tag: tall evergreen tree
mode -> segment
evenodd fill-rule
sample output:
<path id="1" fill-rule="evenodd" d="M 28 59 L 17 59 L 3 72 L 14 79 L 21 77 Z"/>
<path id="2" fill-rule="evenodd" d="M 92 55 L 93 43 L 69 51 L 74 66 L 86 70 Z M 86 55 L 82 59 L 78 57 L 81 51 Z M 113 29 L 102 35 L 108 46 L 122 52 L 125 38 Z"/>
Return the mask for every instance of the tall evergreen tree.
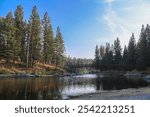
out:
<path id="1" fill-rule="evenodd" d="M 100 48 L 100 59 L 102 60 L 105 54 L 105 47 L 101 45 Z"/>
<path id="2" fill-rule="evenodd" d="M 98 47 L 98 46 L 97 44 L 95 50 L 95 54 L 94 65 L 97 70 L 99 68 L 100 60 L 100 51 Z"/>
<path id="3" fill-rule="evenodd" d="M 5 59 L 5 45 L 6 39 L 5 36 L 6 38 L 4 31 L 4 21 L 5 19 L 1 17 L 0 18 L 0 60 Z"/>
<path id="4" fill-rule="evenodd" d="M 148 56 L 149 58 L 148 44 L 148 40 L 146 38 L 146 34 L 144 25 L 142 25 L 141 33 L 140 36 L 137 47 L 138 55 L 137 65 L 146 66 L 147 66 L 148 60 L 149 62 Z"/>
<path id="5" fill-rule="evenodd" d="M 11 12 L 9 12 L 6 17 L 4 24 L 5 26 L 4 25 L 5 29 L 4 34 L 6 38 L 6 44 L 5 53 L 5 57 L 8 63 L 9 62 L 10 62 L 12 59 L 14 63 L 16 58 L 16 50 L 17 48 L 16 47 L 17 43 L 15 37 L 15 32 L 16 28 L 15 30 L 15 24 L 13 16 Z"/>
<path id="6" fill-rule="evenodd" d="M 125 44 L 124 48 L 122 61 L 122 64 L 127 65 L 128 63 L 128 50 Z"/>
<path id="7" fill-rule="evenodd" d="M 64 65 L 65 59 L 65 47 L 63 38 L 59 27 L 57 27 L 56 37 L 55 42 L 55 54 L 56 66 L 61 67 L 65 66 Z"/>
<path id="8" fill-rule="evenodd" d="M 22 62 L 26 63 L 24 62 L 26 62 L 25 59 L 26 61 L 25 57 L 26 59 L 25 52 L 25 24 L 23 20 L 24 15 L 22 6 L 20 5 L 18 6 L 17 7 L 17 8 L 14 14 L 15 14 L 15 21 L 16 31 L 15 36 L 17 45 L 16 43 L 16 55 L 21 61 Z"/>
<path id="9" fill-rule="evenodd" d="M 113 49 L 110 45 L 110 43 L 106 43 L 106 46 L 105 51 L 106 51 L 102 61 L 102 64 L 109 65 L 109 64 L 113 64 Z"/>
<path id="10" fill-rule="evenodd" d="M 31 58 L 31 53 L 28 52 L 30 52 L 29 48 L 30 49 L 31 35 L 31 24 L 30 19 L 27 24 L 27 22 L 25 23 L 26 27 L 26 35 L 25 33 L 26 37 L 25 49 L 25 53 L 26 59 L 25 57 L 26 61 L 26 68 L 31 67 L 31 61 L 29 60 L 31 60 L 30 56 Z"/>
<path id="11" fill-rule="evenodd" d="M 53 43 L 54 45 L 54 40 L 52 26 L 50 20 L 50 19 L 47 12 L 44 14 L 44 17 L 42 21 L 43 31 L 43 36 L 44 42 L 43 51 L 44 63 L 52 63 L 53 56 L 54 52 L 54 47 Z"/>
<path id="12" fill-rule="evenodd" d="M 148 51 L 149 55 L 148 53 L 148 59 L 150 60 L 150 28 L 149 24 L 147 24 L 145 31 L 147 43 L 148 43 L 147 46 L 148 46 L 147 49 L 148 47 Z M 147 66 L 149 66 L 150 68 L 150 62 L 149 60 L 148 62 L 147 60 Z"/>
<path id="13" fill-rule="evenodd" d="M 109 64 L 114 64 L 114 45 L 112 44 L 110 48 L 109 55 Z"/>
<path id="14" fill-rule="evenodd" d="M 114 60 L 115 64 L 120 64 L 122 59 L 122 55 L 121 54 L 122 48 L 121 47 L 119 38 L 117 38 L 114 42 Z"/>
<path id="15" fill-rule="evenodd" d="M 132 37 L 131 35 L 128 46 L 128 64 L 131 65 L 135 65 L 136 63 L 137 56 L 136 53 L 136 43 L 134 35 L 134 33 L 132 33 Z"/>
<path id="16" fill-rule="evenodd" d="M 31 27 L 30 39 L 29 44 L 29 66 L 32 67 L 34 66 L 37 61 L 41 59 L 41 31 L 40 18 L 38 14 L 36 6 L 34 6 L 32 12 L 32 14 L 30 18 L 30 23 L 28 24 L 32 26 L 28 26 Z"/>

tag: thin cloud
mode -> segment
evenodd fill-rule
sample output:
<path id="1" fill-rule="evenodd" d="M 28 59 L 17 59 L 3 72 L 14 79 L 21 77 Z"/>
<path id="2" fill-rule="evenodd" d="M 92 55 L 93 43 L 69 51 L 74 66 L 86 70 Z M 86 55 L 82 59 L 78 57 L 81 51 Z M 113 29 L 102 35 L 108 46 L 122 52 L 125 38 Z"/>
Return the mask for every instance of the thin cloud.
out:
<path id="1" fill-rule="evenodd" d="M 112 34 L 112 38 L 120 37 L 122 44 L 122 45 L 127 44 L 129 39 L 132 32 L 136 32 L 135 33 L 137 39 L 139 37 L 140 29 L 142 24 L 146 24 L 150 23 L 150 2 L 149 2 L 146 0 L 136 0 L 132 1 L 132 4 L 128 3 L 128 1 L 121 1 L 126 5 L 119 6 L 121 7 L 115 8 L 118 7 L 111 3 L 115 2 L 113 1 L 118 2 L 119 5 L 120 0 L 106 0 L 104 1 L 108 3 L 107 9 L 106 7 L 105 11 L 105 15 L 103 17 L 103 21 L 106 26 L 108 31 Z"/>
<path id="2" fill-rule="evenodd" d="M 111 3 L 115 2 L 117 0 L 105 0 L 105 2 L 110 4 Z"/>

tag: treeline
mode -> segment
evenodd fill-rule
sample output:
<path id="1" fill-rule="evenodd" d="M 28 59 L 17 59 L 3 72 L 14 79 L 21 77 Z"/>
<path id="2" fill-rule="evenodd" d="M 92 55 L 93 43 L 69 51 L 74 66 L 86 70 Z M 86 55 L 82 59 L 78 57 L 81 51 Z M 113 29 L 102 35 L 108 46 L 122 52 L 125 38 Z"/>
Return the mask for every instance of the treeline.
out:
<path id="1" fill-rule="evenodd" d="M 66 60 L 65 66 L 72 66 L 81 65 L 85 65 L 92 64 L 93 63 L 93 59 L 79 58 L 73 57 L 73 58 L 69 56 Z"/>
<path id="2" fill-rule="evenodd" d="M 37 62 L 39 62 L 47 64 L 53 64 L 57 66 L 61 67 L 64 65 L 65 55 L 65 47 L 62 35 L 59 27 L 57 27 L 56 36 L 54 36 L 53 30 L 50 19 L 47 12 L 44 15 L 42 20 L 41 20 L 39 15 L 38 14 L 37 8 L 35 5 L 33 8 L 32 13 L 28 21 L 24 21 L 24 14 L 23 9 L 21 5 L 19 5 L 15 11 L 13 16 L 12 12 L 9 12 L 6 17 L 0 17 L 0 61 L 3 61 L 9 64 L 10 63 L 14 64 L 16 63 L 20 63 L 26 67 L 29 68 L 29 67 L 33 67 L 35 66 Z"/>
<path id="3" fill-rule="evenodd" d="M 92 70 L 89 68 L 83 67 L 81 66 L 91 65 L 93 63 L 93 59 L 80 58 L 72 57 L 68 56 L 70 57 L 67 57 L 66 61 L 65 66 L 66 71 L 70 73 L 75 73 L 79 74 L 90 73 L 88 72 Z"/>
<path id="4" fill-rule="evenodd" d="M 114 44 L 106 43 L 106 46 L 101 45 L 100 48 L 97 44 L 95 51 L 95 55 L 94 64 L 97 69 L 100 69 L 102 65 L 103 66 L 104 66 L 108 69 L 128 69 L 141 68 L 145 68 L 150 67 L 150 27 L 147 23 L 147 26 L 142 25 L 142 27 L 138 41 L 136 43 L 135 37 L 133 32 L 130 38 L 129 42 L 127 46 L 125 44 L 124 48 L 122 48 L 120 43 L 120 39 L 118 37 L 114 42 Z"/>

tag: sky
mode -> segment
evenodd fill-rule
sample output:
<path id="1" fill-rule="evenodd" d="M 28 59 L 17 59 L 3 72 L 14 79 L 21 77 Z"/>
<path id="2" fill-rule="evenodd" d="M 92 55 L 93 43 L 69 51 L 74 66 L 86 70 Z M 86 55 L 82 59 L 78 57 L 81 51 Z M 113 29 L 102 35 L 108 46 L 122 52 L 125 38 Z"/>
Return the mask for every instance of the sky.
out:
<path id="1" fill-rule="evenodd" d="M 43 14 L 47 11 L 49 14 L 55 35 L 57 26 L 60 26 L 63 37 L 65 42 L 66 54 L 67 56 L 83 58 L 94 58 L 95 48 L 96 45 L 105 45 L 106 42 L 112 43 L 118 36 L 120 40 L 122 47 L 126 44 L 127 45 L 133 31 L 135 34 L 136 40 L 138 40 L 142 24 L 147 25 L 145 24 L 150 24 L 150 0 L 0 0 L 0 16 L 5 17 L 9 11 L 15 12 L 17 5 L 22 5 L 24 12 L 24 19 L 27 20 L 29 19 L 33 6 L 36 5 L 41 19 L 43 18 Z"/>

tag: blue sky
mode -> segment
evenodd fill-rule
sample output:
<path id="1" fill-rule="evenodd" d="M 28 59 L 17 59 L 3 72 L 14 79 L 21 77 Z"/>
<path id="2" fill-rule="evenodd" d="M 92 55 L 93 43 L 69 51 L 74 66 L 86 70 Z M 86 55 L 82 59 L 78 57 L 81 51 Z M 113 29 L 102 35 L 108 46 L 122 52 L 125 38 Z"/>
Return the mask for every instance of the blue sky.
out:
<path id="1" fill-rule="evenodd" d="M 122 46 L 127 44 L 132 32 L 134 32 L 137 40 L 139 36 L 140 29 L 142 24 L 150 24 L 150 0 L 23 0 L 0 0 L 0 16 L 5 17 L 8 12 L 10 11 L 14 12 L 17 6 L 18 5 L 22 5 L 24 12 L 25 18 L 27 21 L 30 16 L 33 6 L 36 5 L 38 9 L 39 14 L 42 19 L 44 12 L 48 12 L 51 19 L 52 24 L 54 32 L 56 32 L 56 26 L 60 26 L 63 36 L 65 42 L 66 50 L 66 54 L 75 57 L 89 58 L 93 58 L 96 44 L 103 45 L 107 42 L 113 43 L 114 40 L 118 37 L 120 38 Z"/>

